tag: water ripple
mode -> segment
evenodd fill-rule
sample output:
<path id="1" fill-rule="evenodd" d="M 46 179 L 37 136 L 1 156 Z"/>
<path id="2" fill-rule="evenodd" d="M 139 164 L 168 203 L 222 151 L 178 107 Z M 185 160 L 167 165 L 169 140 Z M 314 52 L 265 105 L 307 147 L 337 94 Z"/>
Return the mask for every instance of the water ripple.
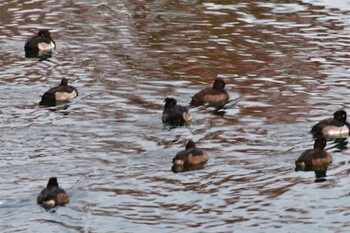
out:
<path id="1" fill-rule="evenodd" d="M 332 142 L 328 142 L 327 149 L 335 159 L 327 172 L 326 182 L 316 183 L 314 172 L 294 172 L 294 160 L 305 150 L 314 145 L 309 131 L 314 123 L 332 115 L 335 110 L 348 107 L 349 49 L 349 4 L 341 1 L 259 2 L 194 2 L 184 0 L 175 2 L 153 1 L 69 1 L 18 0 L 0 2 L 0 87 L 0 128 L 3 133 L 0 137 L 2 157 L 0 177 L 0 231 L 51 232 L 176 232 L 183 230 L 194 232 L 291 232 L 299 231 L 347 232 L 348 202 L 349 151 Z M 215 114 L 214 109 L 202 107 L 190 108 L 194 118 L 189 126 L 167 129 L 160 123 L 164 97 L 173 96 L 183 105 L 188 105 L 193 94 L 210 85 L 216 77 L 224 78 L 231 98 L 237 101 L 228 106 L 223 115 Z M 172 173 L 171 160 L 190 137 L 209 153 L 209 160 L 204 169 L 182 173 Z M 25 59 L 23 48 L 26 39 L 37 33 L 39 28 L 49 28 L 58 46 L 52 57 L 45 60 Z M 35 204 L 36 197 L 51 176 L 58 176 L 60 185 L 70 194 L 71 203 L 48 211 Z M 79 97 L 68 103 L 55 108 L 42 108 L 38 106 L 41 94 L 58 83 L 65 76 L 79 91 Z"/>

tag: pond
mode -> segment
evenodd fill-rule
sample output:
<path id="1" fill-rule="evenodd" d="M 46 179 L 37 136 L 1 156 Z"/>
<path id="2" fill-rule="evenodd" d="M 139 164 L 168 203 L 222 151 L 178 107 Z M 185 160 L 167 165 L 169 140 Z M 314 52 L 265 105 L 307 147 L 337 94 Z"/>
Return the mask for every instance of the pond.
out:
<path id="1" fill-rule="evenodd" d="M 333 155 L 333 163 L 329 168 L 324 182 L 315 182 L 314 172 L 294 172 L 295 160 L 304 150 L 312 148 L 314 140 L 309 132 L 312 126 L 320 120 L 331 117 L 334 111 L 340 109 L 349 110 L 350 46 L 350 1 L 309 0 L 247 1 L 182 0 L 176 1 L 144 0 L 70 0 L 66 1 L 40 0 L 16 0 L 0 2 L 0 127 L 1 131 L 0 194 L 0 232 L 90 232 L 240 232 L 328 232 L 349 232 L 348 216 L 350 212 L 349 195 L 350 151 L 329 140 L 326 150 Z M 224 114 L 214 114 L 213 109 L 201 106 L 190 108 L 193 118 L 189 125 L 170 129 L 162 124 L 161 118 L 165 97 L 175 97 L 180 105 L 188 105 L 193 95 L 203 88 L 211 86 L 215 78 L 223 78 L 231 98 L 236 101 L 225 110 Z M 183 149 L 190 138 L 209 153 L 209 160 L 203 169 L 179 173 L 171 172 L 172 159 L 177 152 Z M 23 49 L 26 39 L 36 34 L 40 28 L 49 28 L 57 47 L 50 59 L 25 58 Z M 47 211 L 36 203 L 36 198 L 51 176 L 58 176 L 58 183 L 70 194 L 70 204 Z M 50 88 L 57 85 L 64 76 L 79 92 L 79 96 L 68 103 L 54 108 L 45 108 L 38 105 L 41 95 Z"/>

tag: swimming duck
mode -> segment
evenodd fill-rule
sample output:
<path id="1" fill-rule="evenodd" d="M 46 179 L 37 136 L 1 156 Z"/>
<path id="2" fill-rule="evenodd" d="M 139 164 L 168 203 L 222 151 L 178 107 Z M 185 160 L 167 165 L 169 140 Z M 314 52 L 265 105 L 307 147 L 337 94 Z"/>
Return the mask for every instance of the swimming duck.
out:
<path id="1" fill-rule="evenodd" d="M 342 138 L 348 136 L 350 131 L 349 127 L 350 127 L 349 123 L 346 121 L 347 117 L 347 113 L 343 110 L 338 110 L 333 114 L 333 118 L 326 119 L 321 121 L 312 127 L 311 132 L 312 133 L 314 137 L 319 137 L 323 136 L 333 138 Z"/>
<path id="2" fill-rule="evenodd" d="M 177 105 L 177 101 L 173 98 L 167 98 L 163 101 L 165 102 L 164 112 L 163 110 L 162 119 L 163 123 L 167 123 L 173 125 L 182 125 L 186 122 L 190 121 L 192 118 L 192 116 L 187 107 L 181 106 L 182 105 Z"/>
<path id="3" fill-rule="evenodd" d="M 72 86 L 68 85 L 68 81 L 66 78 L 62 78 L 60 85 L 56 87 L 50 89 L 46 92 L 44 94 L 40 103 L 40 105 L 46 105 L 51 106 L 56 104 L 56 102 L 61 102 L 66 101 L 75 97 L 79 95 L 77 89 Z"/>
<path id="4" fill-rule="evenodd" d="M 56 177 L 51 177 L 48 182 L 47 187 L 41 191 L 37 198 L 37 203 L 42 205 L 46 208 L 51 208 L 57 205 L 63 205 L 69 202 L 69 197 L 68 195 L 63 189 L 59 187 Z"/>
<path id="5" fill-rule="evenodd" d="M 223 79 L 219 78 L 216 78 L 214 82 L 212 87 L 206 88 L 195 94 L 192 98 L 191 105 L 197 106 L 205 104 L 209 104 L 211 106 L 217 107 L 221 107 L 225 105 L 227 103 L 229 99 L 229 95 L 225 89 L 225 83 Z"/>
<path id="6" fill-rule="evenodd" d="M 296 170 L 302 170 L 306 171 L 315 170 L 320 170 L 318 171 L 326 170 L 329 164 L 332 163 L 332 156 L 327 152 L 324 149 L 326 145 L 326 139 L 323 137 L 315 139 L 314 147 L 313 149 L 309 149 L 303 152 L 300 156 L 295 162 L 296 166 Z"/>
<path id="7" fill-rule="evenodd" d="M 192 140 L 189 140 L 186 145 L 186 146 L 185 150 L 178 152 L 173 159 L 173 165 L 172 170 L 175 172 L 193 170 L 197 168 L 201 168 L 208 160 L 208 156 L 206 151 L 202 149 L 197 148 L 195 144 Z"/>
<path id="8" fill-rule="evenodd" d="M 51 51 L 55 49 L 56 45 L 54 41 L 51 37 L 49 30 L 45 29 L 40 29 L 37 35 L 27 40 L 25 44 L 25 50 L 28 51 Z"/>

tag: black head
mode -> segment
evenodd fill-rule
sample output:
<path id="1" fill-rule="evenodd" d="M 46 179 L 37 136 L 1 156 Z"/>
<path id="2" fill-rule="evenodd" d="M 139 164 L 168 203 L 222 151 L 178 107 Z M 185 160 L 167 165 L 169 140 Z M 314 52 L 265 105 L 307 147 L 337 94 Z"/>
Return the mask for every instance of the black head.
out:
<path id="1" fill-rule="evenodd" d="M 48 185 L 47 183 L 47 188 L 52 187 L 58 187 L 58 185 L 57 178 L 55 177 L 51 177 L 49 180 Z"/>
<path id="2" fill-rule="evenodd" d="M 169 107 L 170 106 L 176 106 L 177 105 L 177 101 L 173 98 L 167 98 L 169 97 L 165 98 L 164 103 L 165 101 L 165 108 Z"/>
<path id="3" fill-rule="evenodd" d="M 68 80 L 66 78 L 62 78 L 60 85 L 61 86 L 67 86 L 68 84 Z"/>
<path id="4" fill-rule="evenodd" d="M 51 36 L 49 30 L 45 29 L 41 29 L 40 31 L 39 29 L 38 36 L 43 37 L 49 39 L 51 39 Z"/>
<path id="5" fill-rule="evenodd" d="M 213 89 L 219 90 L 223 90 L 225 87 L 225 83 L 223 79 L 219 78 L 215 79 L 215 80 L 213 84 Z"/>
<path id="6" fill-rule="evenodd" d="M 323 150 L 324 150 L 324 149 L 326 146 L 326 139 L 323 137 L 316 139 L 314 145 L 314 149 Z"/>
<path id="7" fill-rule="evenodd" d="M 334 115 L 334 119 L 338 121 L 345 122 L 347 118 L 347 115 L 345 111 L 343 110 L 339 110 L 337 111 L 332 115 Z"/>
<path id="8" fill-rule="evenodd" d="M 187 142 L 186 146 L 186 150 L 191 148 L 195 148 L 195 144 L 191 139 Z"/>

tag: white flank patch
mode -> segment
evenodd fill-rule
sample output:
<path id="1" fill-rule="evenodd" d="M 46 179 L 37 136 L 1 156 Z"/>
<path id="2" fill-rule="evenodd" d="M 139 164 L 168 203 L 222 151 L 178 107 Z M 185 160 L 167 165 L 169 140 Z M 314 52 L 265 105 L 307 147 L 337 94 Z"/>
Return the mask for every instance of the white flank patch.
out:
<path id="1" fill-rule="evenodd" d="M 54 49 L 53 42 L 50 43 L 50 44 L 43 42 L 39 43 L 38 44 L 38 49 L 42 51 L 46 51 Z"/>
<path id="2" fill-rule="evenodd" d="M 43 202 L 43 205 L 47 207 L 51 208 L 55 206 L 55 201 L 54 200 L 51 200 Z"/>
<path id="3" fill-rule="evenodd" d="M 322 132 L 325 136 L 333 137 L 337 138 L 346 137 L 349 135 L 349 128 L 345 125 L 341 127 L 332 126 L 328 126 L 323 129 Z"/>
<path id="4" fill-rule="evenodd" d="M 55 44 L 51 41 L 51 42 L 50 44 L 53 51 L 55 48 Z"/>
<path id="5" fill-rule="evenodd" d="M 58 101 L 65 101 L 76 97 L 77 95 L 78 94 L 74 91 L 70 93 L 64 92 L 56 92 L 55 95 L 55 99 Z"/>
<path id="6" fill-rule="evenodd" d="M 174 164 L 178 166 L 183 166 L 184 165 L 184 161 L 182 160 L 176 160 L 175 159 Z"/>
<path id="7" fill-rule="evenodd" d="M 183 119 L 186 121 L 190 121 L 192 118 L 192 116 L 190 112 L 183 112 Z"/>

